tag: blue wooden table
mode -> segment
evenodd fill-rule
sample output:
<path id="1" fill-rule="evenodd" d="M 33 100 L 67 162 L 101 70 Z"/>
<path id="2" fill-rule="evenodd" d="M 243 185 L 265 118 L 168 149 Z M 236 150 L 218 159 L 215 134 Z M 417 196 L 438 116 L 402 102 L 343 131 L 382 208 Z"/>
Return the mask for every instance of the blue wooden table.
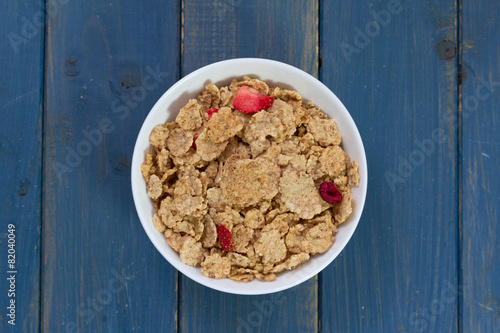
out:
<path id="1" fill-rule="evenodd" d="M 499 242 L 500 230 L 500 8 L 496 0 L 362 1 L 294 1 L 191 0 L 167 1 L 0 0 L 0 200 L 2 209 L 0 228 L 0 332 L 479 332 L 500 332 Z M 136 134 L 154 102 L 177 80 L 205 64 L 236 57 L 263 57 L 287 62 L 321 79 L 344 103 L 357 124 L 365 144 L 369 168 L 369 188 L 365 210 L 355 235 L 339 257 L 319 275 L 293 289 L 273 295 L 237 296 L 213 291 L 184 277 L 165 261 L 147 238 L 134 209 L 130 186 L 130 163 Z M 15 263 L 7 254 L 15 250 Z"/>

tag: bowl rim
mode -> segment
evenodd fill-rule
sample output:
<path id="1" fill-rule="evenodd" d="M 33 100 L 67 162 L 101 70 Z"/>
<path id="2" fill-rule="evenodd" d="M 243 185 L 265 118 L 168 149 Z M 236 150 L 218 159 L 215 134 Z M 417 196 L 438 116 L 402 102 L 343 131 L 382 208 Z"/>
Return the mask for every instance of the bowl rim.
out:
<path id="1" fill-rule="evenodd" d="M 212 289 L 227 293 L 241 295 L 263 295 L 282 291 L 294 287 L 315 276 L 330 264 L 346 247 L 358 225 L 363 213 L 366 200 L 368 181 L 368 169 L 365 150 L 361 136 L 352 116 L 340 100 L 323 82 L 306 72 L 294 66 L 275 60 L 259 58 L 236 58 L 220 61 L 204 66 L 186 75 L 170 87 L 156 102 L 148 113 L 142 124 L 134 146 L 131 168 L 131 184 L 134 203 L 141 224 L 149 239 L 164 258 L 179 271 L 187 277 L 200 284 Z M 360 166 L 359 173 L 364 187 L 359 186 L 361 192 L 356 198 L 356 205 L 360 206 L 359 215 L 348 223 L 354 224 L 352 229 L 345 235 L 346 241 L 337 253 L 323 263 L 296 280 L 287 284 L 276 286 L 276 288 L 262 291 L 250 288 L 240 288 L 242 290 L 226 289 L 217 285 L 212 285 L 201 275 L 194 275 L 187 271 L 188 265 L 183 263 L 169 260 L 168 255 L 163 249 L 164 245 L 159 244 L 151 232 L 159 232 L 155 229 L 148 228 L 146 223 L 152 223 L 152 215 L 147 221 L 139 206 L 139 190 L 136 186 L 138 177 L 143 181 L 140 166 L 144 160 L 144 151 L 139 151 L 146 130 L 145 125 L 155 114 L 154 110 L 160 107 L 168 99 L 170 94 L 187 81 L 201 73 L 231 64 L 246 64 L 253 62 L 277 66 L 292 72 L 293 74 L 313 80 L 317 85 L 335 101 L 336 105 L 343 114 L 344 120 L 348 122 L 355 138 L 357 147 L 360 151 L 363 160 L 356 160 Z M 242 75 L 227 75 L 228 79 Z M 262 282 L 267 284 L 274 282 Z M 247 284 L 241 283 L 242 287 Z"/>

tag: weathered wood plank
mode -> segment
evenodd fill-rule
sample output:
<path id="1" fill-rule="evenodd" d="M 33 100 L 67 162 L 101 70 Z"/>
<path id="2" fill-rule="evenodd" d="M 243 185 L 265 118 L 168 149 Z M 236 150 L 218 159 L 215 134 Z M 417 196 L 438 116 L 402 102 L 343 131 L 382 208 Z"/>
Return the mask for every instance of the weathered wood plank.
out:
<path id="1" fill-rule="evenodd" d="M 275 59 L 292 64 L 312 74 L 317 76 L 318 44 L 318 10 L 317 3 L 313 1 L 295 1 L 292 6 L 288 1 L 199 1 L 185 0 L 183 10 L 184 20 L 183 29 L 182 74 L 184 75 L 204 65 L 220 60 L 238 57 L 259 57 Z M 272 295 L 254 296 L 237 296 L 214 291 L 198 284 L 182 276 L 180 291 L 180 327 L 183 332 L 316 332 L 318 319 L 317 295 L 318 291 L 317 278 L 312 279 L 290 290 Z"/>
<path id="2" fill-rule="evenodd" d="M 455 53 L 457 10 L 455 1 L 410 2 L 391 0 L 382 2 L 322 2 L 320 38 L 322 65 L 319 76 L 344 102 L 357 124 L 364 141 L 369 167 L 368 195 L 363 217 L 353 238 L 340 257 L 322 273 L 322 328 L 324 332 L 457 332 L 457 238 L 458 222 L 457 127 L 444 119 L 448 116 L 457 117 L 457 66 Z"/>
<path id="3" fill-rule="evenodd" d="M 247 57 L 259 57 L 282 61 L 295 66 L 315 76 L 318 72 L 318 4 L 314 1 L 295 1 L 292 6 L 288 1 L 266 1 L 220 0 L 210 1 L 184 0 L 183 19 L 184 17 L 183 31 L 182 74 L 185 75 L 196 69 L 208 64 L 225 59 Z"/>
<path id="4" fill-rule="evenodd" d="M 40 271 L 41 181 L 42 160 L 41 137 L 42 133 L 43 71 L 43 23 L 44 19 L 43 0 L 26 1 L 22 2 L 0 0 L 0 6 L 2 13 L 0 47 L 2 54 L 0 58 L 0 187 L 0 200 L 2 209 L 0 221 L 0 240 L 1 272 L 0 287 L 1 293 L 0 332 L 35 332 L 39 331 L 40 307 Z M 12 307 L 10 301 L 16 301 Z M 14 308 L 13 313 L 7 307 Z M 6 280 L 13 275 L 14 279 Z"/>
<path id="5" fill-rule="evenodd" d="M 463 332 L 500 332 L 500 284 L 497 279 L 500 274 L 498 240 L 500 236 L 500 178 L 499 174 L 500 164 L 499 148 L 500 142 L 500 38 L 498 34 L 500 27 L 498 2 L 490 1 L 475 1 L 467 0 L 462 2 L 461 19 L 462 91 L 461 97 L 462 133 L 461 177 L 462 195 L 462 213 L 460 253 L 461 261 L 461 315 Z"/>
<path id="6" fill-rule="evenodd" d="M 142 228 L 134 209 L 130 186 L 130 162 L 136 137 L 142 123 L 153 104 L 169 86 L 178 79 L 179 21 L 180 9 L 177 2 L 152 1 L 140 2 L 130 1 L 70 1 L 49 18 L 47 31 L 44 156 L 43 255 L 43 331 L 48 332 L 62 331 L 71 332 L 153 332 L 172 331 L 176 329 L 177 303 L 176 272 L 153 247 Z"/>

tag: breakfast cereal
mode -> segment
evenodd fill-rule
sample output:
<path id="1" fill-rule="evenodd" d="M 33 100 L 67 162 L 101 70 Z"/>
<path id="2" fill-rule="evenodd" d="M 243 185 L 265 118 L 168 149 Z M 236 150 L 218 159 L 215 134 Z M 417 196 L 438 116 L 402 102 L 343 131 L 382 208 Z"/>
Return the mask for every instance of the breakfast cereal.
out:
<path id="1" fill-rule="evenodd" d="M 306 262 L 312 257 L 328 251 L 333 244 L 340 224 L 346 221 L 352 212 L 352 200 L 351 187 L 360 185 L 359 166 L 341 147 L 342 136 L 334 119 L 330 119 L 311 102 L 304 102 L 298 92 L 277 87 L 270 87 L 263 81 L 245 76 L 224 87 L 208 84 L 198 97 L 190 100 L 180 109 L 175 121 L 156 126 L 149 136 L 151 147 L 141 168 L 148 194 L 157 210 L 152 219 L 156 230 L 163 233 L 167 242 L 185 264 L 200 267 L 203 275 L 212 278 L 228 278 L 240 282 L 249 282 L 255 279 L 268 282 L 276 280 L 282 272 L 292 270 Z"/>

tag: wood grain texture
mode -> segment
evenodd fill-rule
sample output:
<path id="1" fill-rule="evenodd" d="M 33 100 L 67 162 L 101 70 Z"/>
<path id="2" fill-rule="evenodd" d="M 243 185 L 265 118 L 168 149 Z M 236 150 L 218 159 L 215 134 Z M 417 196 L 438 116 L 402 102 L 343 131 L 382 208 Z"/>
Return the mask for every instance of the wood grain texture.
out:
<path id="1" fill-rule="evenodd" d="M 344 103 L 357 124 L 364 142 L 369 166 L 368 194 L 363 216 L 356 232 L 342 254 L 322 274 L 322 332 L 457 332 L 457 315 L 458 299 L 456 295 L 458 206 L 457 165 L 457 127 L 444 120 L 446 116 L 457 116 L 457 64 L 453 49 L 437 51 L 437 44 L 445 40 L 456 43 L 456 1 L 407 2 L 391 1 L 380 2 L 343 2 L 323 1 L 321 7 L 321 56 L 323 65 L 320 70 L 320 77 Z M 448 137 L 445 142 L 439 143 L 432 139 L 435 129 Z M 379 26 L 374 22 L 377 15 Z"/>
<path id="2" fill-rule="evenodd" d="M 219 0 L 209 1 L 183 0 L 183 7 L 182 72 L 183 76 L 200 67 L 220 60 L 245 57 L 259 57 L 282 61 L 302 69 L 312 75 L 317 76 L 318 70 L 318 1 L 295 1 L 291 4 L 286 1 L 267 1 Z"/>
<path id="3" fill-rule="evenodd" d="M 313 75 L 317 75 L 318 67 L 318 4 L 314 1 L 294 1 L 292 6 L 288 1 L 199 1 L 185 0 L 183 9 L 182 74 L 184 75 L 204 65 L 220 60 L 238 57 L 258 57 L 269 58 L 289 63 L 306 71 Z M 254 296 L 237 296 L 214 291 L 182 277 L 180 291 L 180 331 L 188 332 L 316 332 L 318 328 L 318 285 L 316 277 L 290 290 L 272 295 Z"/>
<path id="4" fill-rule="evenodd" d="M 141 2 L 131 1 L 70 1 L 48 20 L 46 58 L 45 123 L 44 148 L 43 263 L 42 328 L 44 332 L 167 332 L 176 330 L 177 301 L 176 272 L 155 249 L 145 234 L 134 209 L 130 186 L 130 163 L 135 142 L 139 129 L 151 107 L 170 85 L 178 79 L 179 21 L 179 7 L 177 2 L 151 1 Z"/>
<path id="5" fill-rule="evenodd" d="M 39 330 L 40 307 L 40 271 L 41 181 L 42 159 L 41 145 L 42 125 L 41 121 L 43 88 L 43 10 L 43 1 L 38 0 L 21 2 L 0 0 L 2 15 L 0 22 L 1 37 L 0 42 L 0 166 L 0 200 L 1 204 L 0 233 L 0 309 L 0 332 L 35 332 Z M 8 241 L 8 224 L 15 225 L 15 266 L 12 270 L 8 264 Z M 7 297 L 12 287 L 7 279 L 10 275 L 6 271 L 18 271 L 15 275 L 15 297 Z M 12 319 L 7 316 L 10 299 L 15 301 L 15 327 L 7 322 Z M 38 15 L 41 28 L 32 24 L 34 14 Z"/>
<path id="6" fill-rule="evenodd" d="M 500 38 L 498 34 L 500 30 L 500 10 L 497 2 L 465 0 L 461 9 L 462 27 L 461 33 L 462 75 L 463 81 L 461 99 L 462 131 L 461 181 L 463 202 L 462 207 L 461 240 L 460 252 L 461 258 L 461 299 L 462 331 L 482 333 L 489 332 L 500 332 L 500 284 L 497 279 L 500 274 L 499 258 L 500 249 L 498 240 L 500 236 L 500 154 Z"/>

